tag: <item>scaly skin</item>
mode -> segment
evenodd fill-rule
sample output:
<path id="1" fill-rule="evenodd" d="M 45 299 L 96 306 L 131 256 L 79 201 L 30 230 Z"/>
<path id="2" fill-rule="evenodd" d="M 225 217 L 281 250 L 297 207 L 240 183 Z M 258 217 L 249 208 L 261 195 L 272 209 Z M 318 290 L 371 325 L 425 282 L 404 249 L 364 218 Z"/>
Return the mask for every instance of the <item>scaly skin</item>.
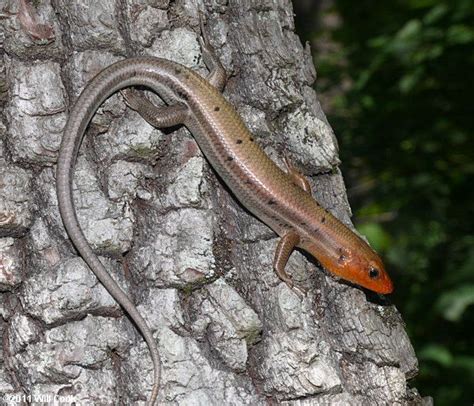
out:
<path id="1" fill-rule="evenodd" d="M 97 108 L 111 95 L 121 89 L 132 86 L 145 86 L 160 95 L 166 103 L 175 106 L 168 110 L 161 108 L 165 118 L 160 122 L 164 125 L 173 125 L 180 121 L 190 130 L 206 158 L 244 206 L 282 237 L 275 260 L 275 267 L 279 276 L 291 286 L 291 280 L 283 269 L 293 248 L 298 247 L 310 253 L 329 271 L 342 278 L 379 293 L 391 293 L 392 284 L 378 255 L 360 238 L 321 206 L 303 187 L 307 188 L 303 178 L 290 168 L 288 173 L 281 170 L 260 148 L 233 107 L 225 100 L 216 87 L 186 67 L 167 60 L 150 57 L 136 57 L 117 62 L 105 69 L 95 77 L 83 91 L 71 112 L 64 134 L 59 153 L 57 171 L 57 193 L 61 215 L 70 238 L 86 262 L 113 297 L 130 315 L 143 335 L 151 351 L 155 370 L 155 379 L 150 404 L 154 403 L 158 393 L 160 377 L 160 361 L 158 351 L 150 329 L 131 301 L 111 277 L 91 249 L 78 224 L 72 198 L 72 179 L 77 155 L 86 129 Z"/>

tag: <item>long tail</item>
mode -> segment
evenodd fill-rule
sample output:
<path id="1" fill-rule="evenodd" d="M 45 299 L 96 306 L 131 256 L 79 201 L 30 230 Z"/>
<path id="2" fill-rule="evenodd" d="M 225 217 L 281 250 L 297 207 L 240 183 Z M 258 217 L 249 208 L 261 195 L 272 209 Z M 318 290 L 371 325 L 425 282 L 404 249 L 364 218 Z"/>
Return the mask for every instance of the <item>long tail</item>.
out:
<path id="1" fill-rule="evenodd" d="M 57 183 L 57 195 L 60 213 L 65 227 L 76 248 L 99 280 L 113 297 L 125 310 L 133 320 L 146 341 L 150 351 L 154 367 L 154 384 L 149 404 L 153 405 L 156 401 L 160 385 L 160 370 L 161 362 L 156 342 L 148 325 L 127 295 L 109 274 L 89 245 L 78 223 L 72 195 L 72 181 L 74 169 L 79 149 L 86 129 L 94 113 L 104 100 L 117 91 L 123 88 L 136 85 L 144 85 L 151 88 L 159 93 L 163 88 L 163 78 L 161 74 L 163 66 L 163 61 L 156 58 L 144 57 L 139 57 L 118 62 L 105 69 L 94 78 L 82 92 L 71 112 L 64 133 L 59 152 L 56 177 Z M 155 71 L 155 75 L 150 75 L 150 69 Z M 146 76 L 140 73 L 147 72 Z"/>

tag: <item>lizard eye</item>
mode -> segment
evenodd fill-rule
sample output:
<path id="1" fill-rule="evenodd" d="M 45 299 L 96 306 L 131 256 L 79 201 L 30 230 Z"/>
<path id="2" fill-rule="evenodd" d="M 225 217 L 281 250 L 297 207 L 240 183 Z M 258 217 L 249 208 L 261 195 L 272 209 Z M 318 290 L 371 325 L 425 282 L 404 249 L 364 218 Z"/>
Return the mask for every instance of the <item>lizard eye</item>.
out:
<path id="1" fill-rule="evenodd" d="M 377 268 L 373 267 L 370 267 L 369 270 L 369 277 L 372 279 L 377 279 L 379 277 L 380 273 L 380 272 Z"/>

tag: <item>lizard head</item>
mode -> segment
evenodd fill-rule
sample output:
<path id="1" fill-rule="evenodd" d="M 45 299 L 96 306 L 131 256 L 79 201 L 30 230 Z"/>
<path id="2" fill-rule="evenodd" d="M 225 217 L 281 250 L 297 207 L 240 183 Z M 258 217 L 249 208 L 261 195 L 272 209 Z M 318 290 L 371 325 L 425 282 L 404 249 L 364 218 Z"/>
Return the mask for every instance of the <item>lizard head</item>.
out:
<path id="1" fill-rule="evenodd" d="M 390 294 L 393 290 L 393 284 L 385 269 L 383 262 L 380 258 L 371 248 L 367 246 L 368 250 L 362 250 L 362 252 L 352 252 L 346 249 L 339 257 L 335 267 L 333 264 L 327 265 L 332 267 L 331 271 L 336 275 L 340 277 L 370 290 L 382 294 Z"/>
<path id="2" fill-rule="evenodd" d="M 303 249 L 313 255 L 325 269 L 336 276 L 380 294 L 390 294 L 393 290 L 393 284 L 378 254 L 370 248 L 366 242 L 356 236 L 357 242 L 355 246 L 333 248 L 327 245 L 325 245 L 323 250 L 320 244 L 308 243 Z"/>

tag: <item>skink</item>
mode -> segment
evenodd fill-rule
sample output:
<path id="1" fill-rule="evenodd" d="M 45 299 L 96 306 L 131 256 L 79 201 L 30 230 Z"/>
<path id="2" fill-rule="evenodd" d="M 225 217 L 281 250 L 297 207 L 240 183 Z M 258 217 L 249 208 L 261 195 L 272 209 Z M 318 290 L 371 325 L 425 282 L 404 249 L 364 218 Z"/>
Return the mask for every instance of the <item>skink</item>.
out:
<path id="1" fill-rule="evenodd" d="M 379 257 L 368 244 L 326 210 L 312 197 L 308 181 L 286 160 L 287 172 L 283 171 L 260 148 L 236 111 L 224 98 L 220 92 L 225 82 L 225 72 L 205 39 L 201 44 L 205 63 L 211 70 L 206 80 L 186 67 L 168 60 L 152 57 L 136 57 L 117 62 L 100 72 L 84 89 L 70 113 L 60 148 L 57 167 L 57 193 L 60 212 L 66 229 L 72 242 L 91 269 L 114 298 L 130 315 L 144 337 L 150 349 L 154 366 L 154 385 L 149 404 L 154 404 L 158 393 L 160 378 L 160 360 L 158 350 L 150 329 L 133 303 L 107 272 L 87 242 L 78 223 L 72 197 L 72 179 L 77 156 L 86 128 L 97 109 L 109 96 L 122 89 L 133 86 L 145 86 L 158 94 L 168 106 L 158 107 L 132 93 L 125 93 L 129 106 L 135 109 L 156 126 L 165 127 L 183 124 L 190 130 L 205 157 L 243 205 L 281 237 L 276 249 L 274 268 L 280 278 L 293 288 L 293 282 L 285 270 L 285 266 L 293 250 L 298 247 L 314 256 L 326 270 L 339 277 L 379 293 L 391 293 L 392 283 Z"/>

